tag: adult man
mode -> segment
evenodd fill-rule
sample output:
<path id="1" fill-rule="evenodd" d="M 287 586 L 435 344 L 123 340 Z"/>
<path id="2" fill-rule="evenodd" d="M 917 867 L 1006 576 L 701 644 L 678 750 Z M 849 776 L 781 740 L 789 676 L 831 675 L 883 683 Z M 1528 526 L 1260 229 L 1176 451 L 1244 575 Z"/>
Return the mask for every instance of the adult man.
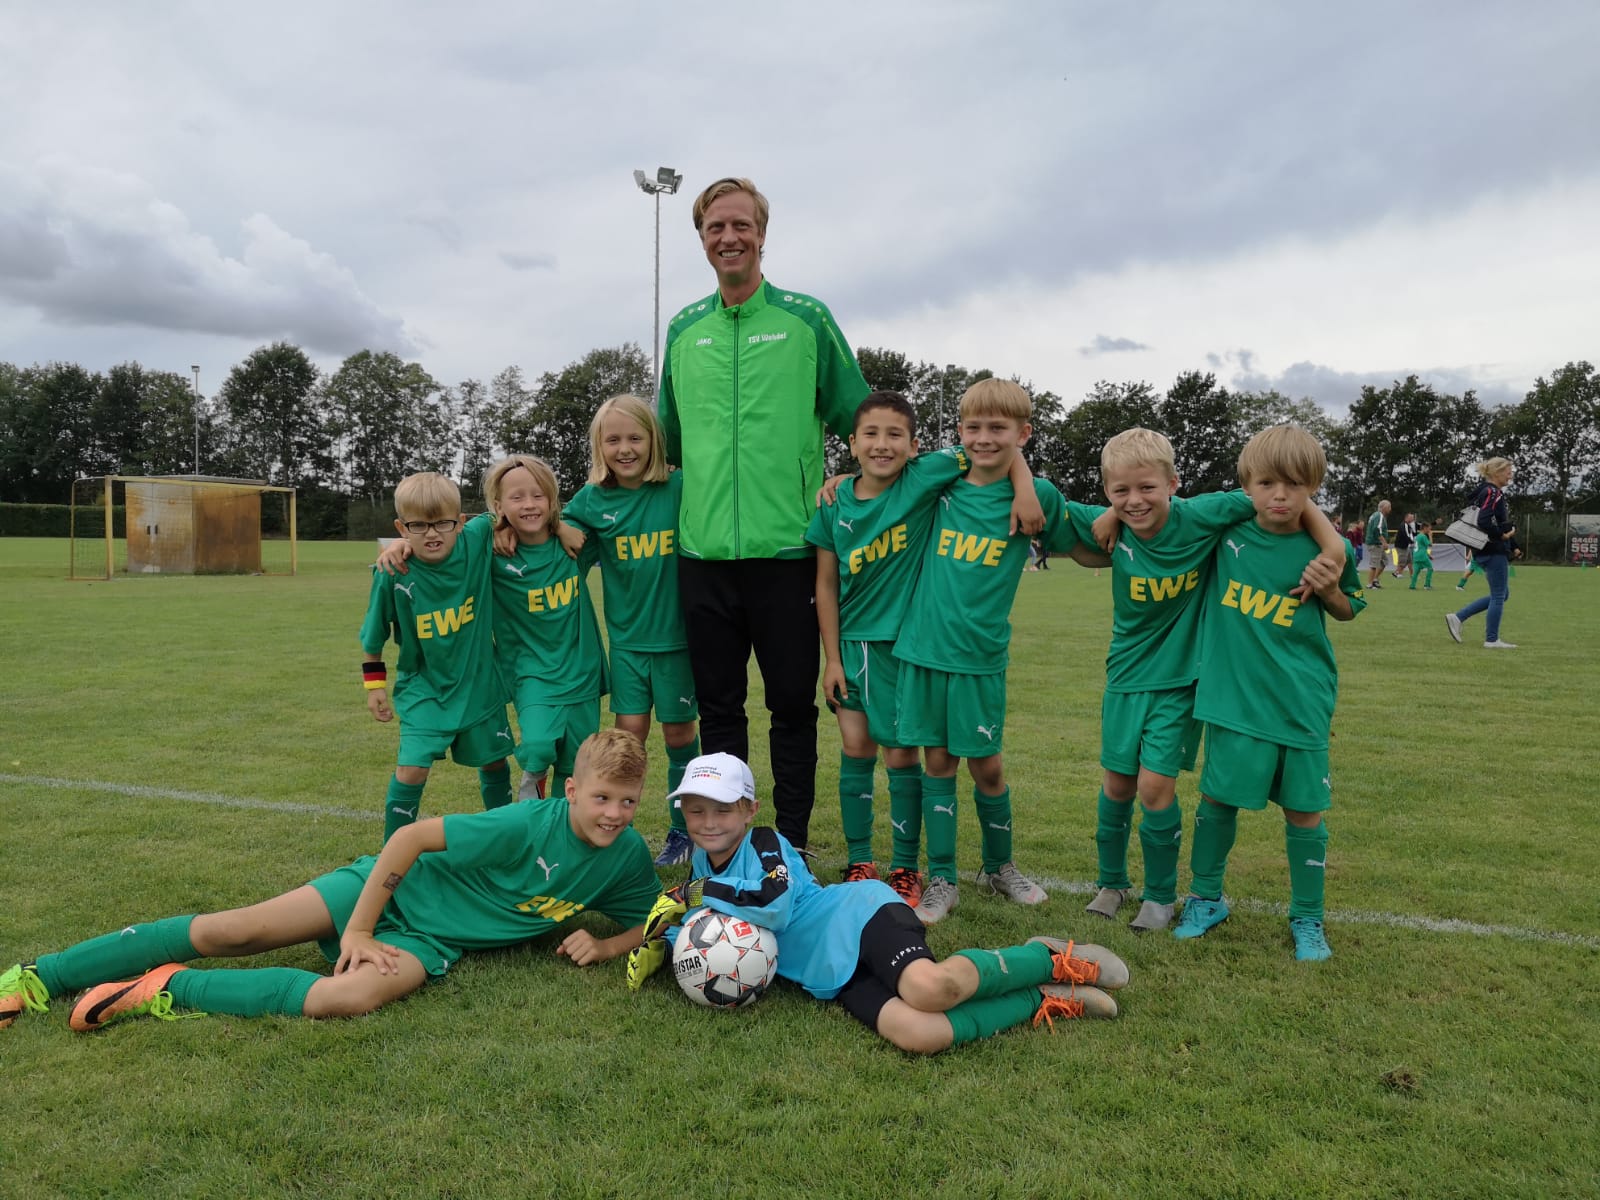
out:
<path id="1" fill-rule="evenodd" d="M 1411 573 L 1414 548 L 1418 531 L 1415 512 L 1408 512 L 1395 535 L 1395 546 L 1398 558 L 1393 572 L 1396 578 Z"/>
<path id="2" fill-rule="evenodd" d="M 1389 542 L 1389 528 L 1387 524 L 1387 516 L 1391 509 L 1391 502 L 1385 498 L 1379 502 L 1376 510 L 1367 521 L 1365 536 L 1365 544 L 1369 554 L 1370 571 L 1367 586 L 1368 590 L 1379 589 L 1382 585 L 1378 582 L 1387 561 Z"/>
<path id="3" fill-rule="evenodd" d="M 827 308 L 815 298 L 777 288 L 763 279 L 761 263 L 769 211 L 767 201 L 748 178 L 722 178 L 702 191 L 691 211 L 706 257 L 717 276 L 717 291 L 679 312 L 668 325 L 658 405 L 669 460 L 683 469 L 678 578 L 706 753 L 728 752 L 748 762 L 747 669 L 754 648 L 771 717 L 769 740 L 777 830 L 799 849 L 807 845 L 817 755 L 815 698 L 820 658 L 814 599 L 815 563 L 804 535 L 824 472 L 825 430 L 848 437 L 857 406 L 870 390 Z"/>

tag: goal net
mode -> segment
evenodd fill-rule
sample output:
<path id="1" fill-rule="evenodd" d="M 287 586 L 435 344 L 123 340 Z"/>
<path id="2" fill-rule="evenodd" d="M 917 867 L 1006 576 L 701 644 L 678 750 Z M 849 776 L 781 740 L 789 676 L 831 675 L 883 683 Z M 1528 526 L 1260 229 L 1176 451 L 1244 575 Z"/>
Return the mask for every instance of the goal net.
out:
<path id="1" fill-rule="evenodd" d="M 199 476 L 107 476 L 78 479 L 73 485 L 70 514 L 70 578 L 106 580 L 118 575 L 155 574 L 296 574 L 297 568 L 295 490 L 252 481 Z"/>

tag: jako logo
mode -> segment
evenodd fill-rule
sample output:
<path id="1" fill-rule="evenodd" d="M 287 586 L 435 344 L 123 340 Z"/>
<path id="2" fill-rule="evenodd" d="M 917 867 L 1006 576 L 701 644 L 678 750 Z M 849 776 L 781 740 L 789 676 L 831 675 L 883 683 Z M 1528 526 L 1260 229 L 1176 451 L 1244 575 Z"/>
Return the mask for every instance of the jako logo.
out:
<path id="1" fill-rule="evenodd" d="M 710 337 L 706 337 L 698 340 L 695 344 L 697 346 L 705 346 L 713 344 L 713 339 Z"/>

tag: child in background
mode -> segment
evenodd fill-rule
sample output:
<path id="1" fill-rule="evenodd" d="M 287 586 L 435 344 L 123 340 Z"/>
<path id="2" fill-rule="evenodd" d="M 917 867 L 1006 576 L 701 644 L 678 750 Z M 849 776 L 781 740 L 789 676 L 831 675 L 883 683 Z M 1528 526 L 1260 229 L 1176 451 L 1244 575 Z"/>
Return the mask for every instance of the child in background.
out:
<path id="1" fill-rule="evenodd" d="M 1408 590 L 1416 590 L 1419 579 L 1424 579 L 1423 590 L 1432 590 L 1432 581 L 1434 570 L 1431 558 L 1432 532 L 1432 523 L 1424 520 L 1415 536 L 1412 557 L 1412 578 Z"/>
<path id="2" fill-rule="evenodd" d="M 646 741 L 653 711 L 659 720 L 668 760 L 668 792 L 676 789 L 687 763 L 699 754 L 698 711 L 678 591 L 676 540 L 683 475 L 668 470 L 661 428 L 651 407 L 636 396 L 623 394 L 603 402 L 590 423 L 591 465 L 587 483 L 565 504 L 564 520 L 597 540 L 612 677 L 610 705 L 617 726 Z M 686 862 L 692 849 L 679 810 L 668 801 L 669 831 L 655 865 L 672 866 Z"/>
<path id="3" fill-rule="evenodd" d="M 1125 986 L 1129 974 L 1122 960 L 1104 948 L 1044 936 L 1000 950 L 962 950 L 939 962 L 929 950 L 921 923 L 888 885 L 873 879 L 821 887 L 790 842 L 770 827 L 750 828 L 758 805 L 749 766 L 731 754 L 711 754 L 692 761 L 676 796 L 696 847 L 691 859 L 691 881 L 661 897 L 646 924 L 643 945 L 630 955 L 629 985 L 637 987 L 666 957 L 671 927 L 703 906 L 770 929 L 778 940 L 777 972 L 822 1000 L 836 999 L 862 1024 L 903 1050 L 929 1055 L 1031 1020 L 1035 1025 L 1061 1017 L 1115 1017 L 1118 1006 L 1107 990 Z"/>
<path id="4" fill-rule="evenodd" d="M 432 763 L 449 753 L 458 763 L 477 768 L 484 808 L 504 806 L 511 799 L 507 755 L 514 746 L 505 712 L 506 688 L 494 658 L 494 631 L 490 601 L 491 524 L 480 521 L 463 530 L 459 488 L 436 472 L 406 476 L 395 489 L 397 546 L 416 558 L 416 570 L 402 581 L 375 567 L 366 617 L 360 632 L 367 705 L 374 719 L 387 724 L 399 711 L 401 731 L 397 762 L 385 799 L 385 842 L 399 828 L 416 820 Z M 391 638 L 399 648 L 393 706 L 389 704 L 383 646 Z"/>
<path id="5" fill-rule="evenodd" d="M 1337 667 L 1325 628 L 1325 613 L 1344 622 L 1366 607 L 1353 548 L 1339 566 L 1311 556 L 1315 546 L 1300 524 L 1326 474 L 1326 458 L 1315 438 L 1295 425 L 1280 425 L 1259 433 L 1244 446 L 1236 472 L 1255 509 L 1256 517 L 1229 530 L 1216 554 L 1215 575 L 1206 599 L 1195 716 L 1207 724 L 1205 760 L 1191 854 L 1191 893 L 1173 933 L 1179 939 L 1199 938 L 1230 916 L 1222 885 L 1239 809 L 1263 810 L 1271 800 L 1283 809 L 1290 884 L 1289 922 L 1297 961 L 1319 961 L 1332 956 L 1323 924 L 1328 833 L 1322 815 L 1331 805 L 1329 736 L 1337 689 Z M 1301 603 L 1291 593 L 1304 579 L 1315 597 Z"/>
<path id="6" fill-rule="evenodd" d="M 522 944 L 586 910 L 598 910 L 627 928 L 603 939 L 583 929 L 567 934 L 554 951 L 579 966 L 606 961 L 636 948 L 660 887 L 643 840 L 631 826 L 645 770 L 645 750 L 630 734 L 613 730 L 591 737 L 581 749 L 565 798 L 504 806 L 480 814 L 454 814 L 413 823 L 395 832 L 375 859 L 370 855 L 273 899 L 246 908 L 135 924 L 0 973 L 0 1029 L 25 1011 L 45 1013 L 49 999 L 88 989 L 71 1011 L 70 1028 L 87 1032 L 135 1014 L 175 1020 L 174 1008 L 247 1017 L 272 1014 L 316 1018 L 363 1015 L 419 989 L 429 978 L 442 976 L 466 952 Z M 314 941 L 335 970 L 329 976 L 283 966 L 194 971 L 181 965 L 197 958 L 249 956 Z"/>

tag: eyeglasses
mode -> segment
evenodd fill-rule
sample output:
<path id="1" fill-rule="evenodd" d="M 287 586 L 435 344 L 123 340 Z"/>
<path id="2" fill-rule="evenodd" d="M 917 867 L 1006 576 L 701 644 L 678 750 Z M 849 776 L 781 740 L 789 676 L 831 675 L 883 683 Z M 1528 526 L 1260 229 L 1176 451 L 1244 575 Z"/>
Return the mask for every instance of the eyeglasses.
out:
<path id="1" fill-rule="evenodd" d="M 407 533 L 417 535 L 432 531 L 443 534 L 453 531 L 460 522 L 455 518 L 435 521 L 407 521 L 402 523 Z"/>

